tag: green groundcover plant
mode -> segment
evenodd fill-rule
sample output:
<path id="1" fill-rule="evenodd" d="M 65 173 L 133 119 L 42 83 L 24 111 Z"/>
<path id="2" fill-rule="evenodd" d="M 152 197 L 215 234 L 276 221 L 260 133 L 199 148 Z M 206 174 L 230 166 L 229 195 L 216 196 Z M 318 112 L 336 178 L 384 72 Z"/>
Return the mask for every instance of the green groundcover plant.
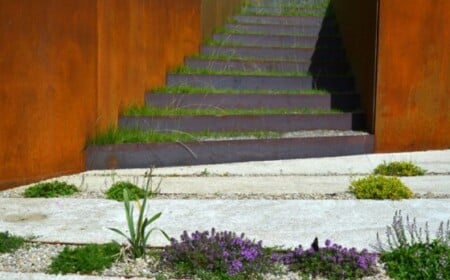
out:
<path id="1" fill-rule="evenodd" d="M 130 182 L 124 181 L 120 181 L 115 183 L 105 192 L 106 198 L 119 201 L 123 201 L 124 197 L 123 194 L 124 190 L 127 190 L 128 196 L 130 200 L 134 200 L 144 198 L 145 192 L 145 190 Z"/>
<path id="2" fill-rule="evenodd" d="M 25 241 L 25 239 L 19 236 L 16 236 L 11 234 L 7 231 L 5 232 L 0 232 L 0 253 L 8 253 L 13 252 L 18 249 L 22 247 Z"/>
<path id="3" fill-rule="evenodd" d="M 442 221 L 433 240 L 431 239 L 428 224 L 426 222 L 424 231 L 417 226 L 416 219 L 411 220 L 406 215 L 406 225 L 400 211 L 397 211 L 394 216 L 392 225 L 386 227 L 387 244 L 383 243 L 377 234 L 377 245 L 373 247 L 380 252 L 380 258 L 384 263 L 388 275 L 394 279 L 415 279 L 420 280 L 450 279 L 450 219 L 447 222 L 445 227 Z"/>
<path id="4" fill-rule="evenodd" d="M 370 176 L 357 180 L 351 182 L 349 189 L 359 199 L 390 199 L 394 200 L 405 199 L 414 197 L 413 192 L 397 178 L 393 177 L 387 177 L 379 175 L 370 175 Z"/>
<path id="5" fill-rule="evenodd" d="M 426 170 L 423 169 L 416 165 L 411 162 L 403 161 L 397 161 L 388 163 L 384 162 L 384 163 L 379 165 L 375 168 L 373 173 L 376 175 L 395 176 L 420 176 L 425 174 Z"/>
<path id="6" fill-rule="evenodd" d="M 79 192 L 79 190 L 73 185 L 65 182 L 55 181 L 49 182 L 39 183 L 30 187 L 25 190 L 24 195 L 25 197 L 32 198 L 40 197 L 45 198 L 50 198 L 54 197 L 67 196 Z"/>
<path id="7" fill-rule="evenodd" d="M 66 246 L 60 254 L 53 259 L 49 269 L 49 273 L 54 274 L 66 274 L 71 273 L 90 274 L 93 272 L 100 272 L 107 268 L 111 267 L 114 262 L 119 258 L 121 250 L 120 244 L 114 243 L 101 244 L 103 245 L 95 244 L 72 248 Z"/>

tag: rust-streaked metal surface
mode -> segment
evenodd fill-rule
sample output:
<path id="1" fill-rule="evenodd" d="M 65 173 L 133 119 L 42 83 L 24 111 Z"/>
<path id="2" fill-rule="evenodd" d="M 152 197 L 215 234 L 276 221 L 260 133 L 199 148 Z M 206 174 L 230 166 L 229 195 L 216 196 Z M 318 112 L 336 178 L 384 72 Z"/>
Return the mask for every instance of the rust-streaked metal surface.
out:
<path id="1" fill-rule="evenodd" d="M 34 0 L 29 1 L 0 1 L 0 104 L 1 119 L 0 124 L 0 189 L 63 174 L 83 171 L 85 162 L 83 150 L 87 139 L 100 130 L 116 123 L 118 114 L 124 107 L 134 103 L 143 104 L 145 90 L 164 84 L 166 70 L 182 63 L 185 56 L 196 53 L 202 40 L 208 36 L 201 32 L 221 25 L 242 0 L 137 0 L 133 1 L 113 0 Z"/>
<path id="2" fill-rule="evenodd" d="M 376 113 L 376 152 L 408 151 L 434 149 L 450 149 L 450 30 L 449 26 L 450 14 L 450 1 L 446 0 L 429 1 L 425 0 L 409 0 L 406 9 L 404 1 L 396 0 L 380 0 L 380 21 L 379 38 Z"/>
<path id="3" fill-rule="evenodd" d="M 363 129 L 363 118 L 362 114 L 356 113 L 341 113 L 337 114 L 310 114 L 288 115 L 263 115 L 259 116 L 243 115 L 231 116 L 233 115 L 219 116 L 189 116 L 157 117 L 135 116 L 124 116 L 119 118 L 119 127 L 126 129 L 153 130 L 166 131 L 181 131 L 194 132 L 213 131 L 217 132 L 234 131 L 256 131 L 260 130 L 284 132 L 306 130 L 359 130 Z"/>
<path id="4" fill-rule="evenodd" d="M 170 107 L 203 108 L 240 108 L 244 109 L 257 108 L 304 108 L 327 109 L 331 109 L 352 110 L 358 108 L 359 104 L 359 95 L 351 93 L 331 94 L 239 94 L 218 94 L 214 93 L 206 94 L 186 94 L 178 93 L 174 94 L 160 93 L 153 92 L 146 95 L 146 104 L 150 106 L 159 107 Z"/>
<path id="5" fill-rule="evenodd" d="M 175 143 L 147 144 L 131 144 L 96 146 L 91 146 L 86 149 L 86 167 L 91 170 L 98 169 L 141 168 L 167 166 L 209 164 L 232 162 L 286 159 L 334 156 L 362 154 L 373 152 L 373 135 L 361 136 L 320 137 L 314 138 L 293 138 L 262 140 L 207 141 L 203 142 Z"/>

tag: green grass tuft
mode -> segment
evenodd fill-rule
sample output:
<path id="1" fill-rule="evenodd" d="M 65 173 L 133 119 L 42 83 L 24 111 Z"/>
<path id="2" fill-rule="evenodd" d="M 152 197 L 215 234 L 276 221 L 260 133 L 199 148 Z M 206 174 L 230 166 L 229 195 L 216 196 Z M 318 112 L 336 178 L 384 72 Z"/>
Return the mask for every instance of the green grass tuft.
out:
<path id="1" fill-rule="evenodd" d="M 9 232 L 0 232 L 0 253 L 9 253 L 13 252 L 22 247 L 25 241 L 25 239 L 21 237 L 9 234 Z"/>
<path id="2" fill-rule="evenodd" d="M 66 274 L 71 273 L 90 274 L 93 272 L 100 272 L 107 268 L 111 267 L 115 260 L 119 258 L 121 247 L 116 243 L 108 243 L 100 245 L 96 244 L 73 248 L 66 246 L 60 254 L 52 260 L 52 262 L 49 268 L 49 273 L 54 274 Z"/>
<path id="3" fill-rule="evenodd" d="M 206 116 L 241 115 L 271 115 L 302 114 L 334 114 L 342 112 L 335 109 L 322 109 L 300 108 L 296 108 L 292 109 L 284 108 L 267 109 L 263 108 L 257 109 L 232 109 L 210 108 L 196 108 L 174 107 L 168 107 L 132 106 L 124 112 L 124 116 L 143 116 L 154 117 L 177 116 Z"/>
<path id="4" fill-rule="evenodd" d="M 375 169 L 373 173 L 377 175 L 396 176 L 420 176 L 425 174 L 426 172 L 427 171 L 415 165 L 411 162 L 401 161 L 396 161 L 398 162 L 385 163 L 378 165 Z"/>
<path id="5" fill-rule="evenodd" d="M 144 198 L 145 194 L 145 189 L 141 188 L 130 182 L 122 181 L 120 181 L 115 183 L 105 192 L 106 198 L 118 201 L 123 201 L 123 190 L 126 189 L 130 200 L 135 200 Z M 152 197 L 156 196 L 155 192 L 150 191 L 149 196 Z"/>
<path id="6" fill-rule="evenodd" d="M 397 178 L 393 177 L 389 177 L 381 176 L 370 175 L 368 177 L 353 181 L 348 189 L 359 199 L 390 199 L 394 200 L 405 199 L 414 197 L 413 192 Z"/>
<path id="7" fill-rule="evenodd" d="M 174 94 L 178 93 L 191 94 L 300 94 L 310 95 L 315 94 L 331 94 L 329 91 L 312 89 L 310 90 L 240 90 L 219 88 L 205 87 L 195 87 L 187 85 L 181 85 L 179 86 L 169 86 L 157 88 L 151 91 L 157 93 L 163 93 Z"/>
<path id="8" fill-rule="evenodd" d="M 192 133 L 188 133 L 180 131 L 165 132 L 155 131 L 154 130 L 146 131 L 126 129 L 109 129 L 89 141 L 88 144 L 97 145 L 122 144 L 133 143 L 162 143 L 185 142 L 189 142 L 215 139 L 222 138 L 249 137 L 259 139 L 280 137 L 281 133 L 270 131 L 259 131 L 237 132 L 210 132 L 208 131 Z"/>
<path id="9" fill-rule="evenodd" d="M 28 198 L 35 198 L 39 197 L 44 198 L 50 198 L 71 195 L 80 191 L 73 185 L 65 183 L 67 182 L 52 181 L 52 182 L 39 183 L 26 189 L 23 195 Z"/>
<path id="10" fill-rule="evenodd" d="M 268 71 L 261 71 L 227 70 L 213 70 L 205 68 L 190 68 L 185 66 L 181 66 L 171 71 L 172 74 L 182 74 L 205 75 L 229 75 L 252 76 L 272 76 L 295 77 L 306 77 L 311 75 L 306 72 L 290 72 Z"/>

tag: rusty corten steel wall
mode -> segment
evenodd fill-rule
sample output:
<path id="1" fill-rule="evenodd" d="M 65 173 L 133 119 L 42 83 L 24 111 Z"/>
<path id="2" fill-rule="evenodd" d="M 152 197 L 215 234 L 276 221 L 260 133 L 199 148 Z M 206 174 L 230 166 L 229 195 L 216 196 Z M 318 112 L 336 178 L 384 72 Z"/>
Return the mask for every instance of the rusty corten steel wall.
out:
<path id="1" fill-rule="evenodd" d="M 86 136 L 92 135 L 96 120 L 97 68 L 97 9 L 95 1 L 89 0 L 66 1 L 56 0 L 0 0 L 0 189 L 44 177 L 83 170 L 84 166 L 82 154 Z"/>
<path id="2" fill-rule="evenodd" d="M 377 0 L 332 0 L 332 4 L 343 40 L 348 60 L 351 65 L 352 71 L 355 78 L 355 85 L 357 90 L 361 95 L 361 105 L 366 114 L 366 123 L 369 131 L 374 132 L 375 127 L 374 110 L 375 79 L 376 49 L 377 10 Z"/>
<path id="3" fill-rule="evenodd" d="M 450 30 L 448 26 L 450 22 L 450 0 L 410 0 L 406 3 L 401 0 L 380 0 L 380 7 L 378 73 L 378 83 L 377 87 L 375 145 L 377 152 L 407 151 L 431 149 L 450 149 Z"/>
<path id="4" fill-rule="evenodd" d="M 115 0 L 0 0 L 0 111 L 2 117 L 0 121 L 0 189 L 30 182 L 45 178 L 84 170 L 84 147 L 87 139 L 99 131 L 117 123 L 118 112 L 128 105 L 143 103 L 145 90 L 164 84 L 167 70 L 182 63 L 184 56 L 197 52 L 203 37 L 202 32 L 206 21 L 202 17 L 208 14 L 218 15 L 218 10 L 211 11 L 203 2 L 209 0 L 135 0 L 131 1 Z M 216 0 L 225 7 L 237 4 L 226 0 Z M 223 8 L 225 13 L 232 10 Z M 216 25 L 222 22 L 211 21 Z"/>

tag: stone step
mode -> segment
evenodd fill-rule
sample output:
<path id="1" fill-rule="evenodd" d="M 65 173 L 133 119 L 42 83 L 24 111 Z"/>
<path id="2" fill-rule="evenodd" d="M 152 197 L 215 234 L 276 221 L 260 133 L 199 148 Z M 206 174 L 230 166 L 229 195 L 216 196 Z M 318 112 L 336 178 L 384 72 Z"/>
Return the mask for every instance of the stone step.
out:
<path id="1" fill-rule="evenodd" d="M 372 135 L 362 135 L 360 136 L 343 136 L 267 139 L 243 140 L 203 141 L 184 143 L 127 144 L 96 146 L 92 145 L 87 147 L 85 151 L 86 157 L 86 165 L 88 170 L 99 169 L 144 168 L 152 167 L 208 164 L 234 162 L 255 161 L 301 158 L 324 157 L 373 153 L 374 140 Z"/>
<path id="2" fill-rule="evenodd" d="M 174 116 L 158 117 L 148 116 L 123 116 L 119 118 L 119 127 L 122 129 L 132 129 L 166 131 L 201 132 L 205 131 L 216 132 L 251 131 L 269 131 L 284 132 L 306 130 L 361 130 L 364 126 L 364 116 L 360 113 L 329 113 L 327 114 L 290 114 L 268 115 L 230 115 L 214 116 L 210 115 L 198 116 Z"/>
<path id="3" fill-rule="evenodd" d="M 345 61 L 345 51 L 341 48 L 292 48 L 258 47 L 238 47 L 216 46 L 201 46 L 201 53 L 207 55 L 230 56 L 230 59 L 235 58 L 250 58 L 254 59 L 277 60 L 304 61 L 313 59 L 319 61 L 327 61 L 332 60 Z"/>
<path id="4" fill-rule="evenodd" d="M 234 22 L 245 24 L 269 24 L 273 25 L 277 24 L 286 25 L 316 26 L 328 25 L 332 25 L 337 24 L 333 18 L 329 17 L 326 18 L 314 16 L 265 16 L 243 15 L 237 15 L 232 18 Z"/>
<path id="5" fill-rule="evenodd" d="M 251 61 L 241 60 L 198 59 L 194 58 L 187 58 L 185 61 L 185 65 L 190 68 L 197 69 L 205 69 L 223 71 L 231 70 L 236 71 L 264 71 L 287 72 L 308 72 L 314 75 L 333 75 L 350 73 L 350 67 L 346 62 L 338 61 L 317 62 L 305 61 L 261 61 L 255 60 Z"/>
<path id="6" fill-rule="evenodd" d="M 349 77 L 330 77 L 322 76 L 316 77 L 308 76 L 302 77 L 290 76 L 261 76 L 225 75 L 209 75 L 187 74 L 167 74 L 167 86 L 185 86 L 234 89 L 239 90 L 297 90 L 320 89 L 332 91 L 353 91 L 353 78 Z"/>
<path id="7" fill-rule="evenodd" d="M 335 47 L 339 48 L 343 45 L 339 37 L 324 36 L 320 37 L 316 36 L 297 36 L 275 35 L 244 34 L 213 34 L 213 40 L 223 43 L 223 45 L 239 45 L 248 46 L 271 47 L 306 47 L 311 48 L 318 47 L 322 48 L 327 47 Z"/>
<path id="8" fill-rule="evenodd" d="M 172 94 L 152 92 L 147 94 L 145 98 L 147 105 L 154 107 L 176 107 L 199 108 L 222 108 L 227 109 L 236 108 L 241 109 L 264 108 L 268 109 L 281 108 L 302 108 L 327 109 L 354 110 L 359 107 L 359 95 L 352 93 L 330 94 L 252 94 L 248 93 L 244 94 L 218 94 L 214 93 L 210 94 L 188 94 L 178 93 Z"/>
<path id="9" fill-rule="evenodd" d="M 325 36 L 335 35 L 339 32 L 336 25 L 317 26 L 289 25 L 285 25 L 253 24 L 226 24 L 224 28 L 228 31 L 225 33 L 231 33 L 235 32 L 242 33 L 258 34 L 271 35 L 294 35 L 298 36 L 303 35 L 303 36 L 312 35 L 316 36 L 320 34 L 320 35 Z"/>

